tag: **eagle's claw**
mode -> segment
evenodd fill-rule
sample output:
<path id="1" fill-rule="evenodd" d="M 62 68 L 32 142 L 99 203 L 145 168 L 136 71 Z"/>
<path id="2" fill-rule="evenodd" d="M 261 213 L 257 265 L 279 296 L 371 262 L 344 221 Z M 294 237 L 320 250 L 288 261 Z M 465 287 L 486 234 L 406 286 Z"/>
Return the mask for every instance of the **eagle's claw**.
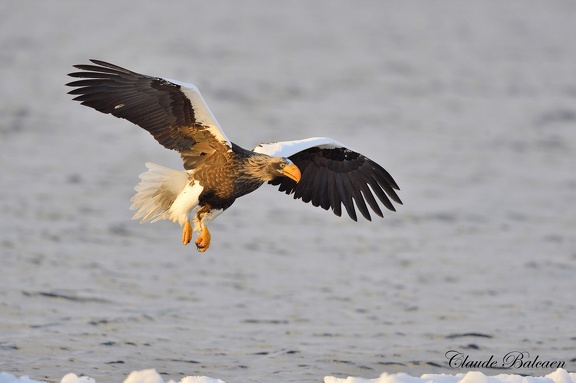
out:
<path id="1" fill-rule="evenodd" d="M 196 239 L 195 243 L 198 251 L 200 252 L 204 252 L 209 248 L 210 244 L 211 237 L 210 233 L 206 227 L 204 227 L 203 226 L 201 235 Z"/>
<path id="2" fill-rule="evenodd" d="M 192 237 L 192 228 L 189 220 L 187 220 L 184 225 L 182 233 L 182 241 L 184 245 L 186 245 L 191 241 Z"/>

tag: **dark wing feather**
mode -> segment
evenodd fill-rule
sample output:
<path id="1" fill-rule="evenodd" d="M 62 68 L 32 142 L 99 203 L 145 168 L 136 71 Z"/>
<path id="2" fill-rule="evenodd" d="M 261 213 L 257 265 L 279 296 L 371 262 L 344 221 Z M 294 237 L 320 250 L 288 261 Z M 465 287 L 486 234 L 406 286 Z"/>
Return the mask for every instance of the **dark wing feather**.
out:
<path id="1" fill-rule="evenodd" d="M 187 168 L 194 165 L 196 159 L 214 150 L 227 151 L 232 146 L 219 127 L 197 89 L 194 85 L 175 82 L 160 78 L 139 74 L 112 64 L 97 60 L 91 60 L 95 65 L 74 65 L 80 72 L 69 73 L 69 76 L 82 79 L 66 84 L 76 88 L 68 93 L 77 96 L 73 99 L 84 105 L 95 109 L 101 112 L 125 119 L 141 127 L 151 133 L 158 142 L 165 147 L 180 152 Z"/>
<path id="2" fill-rule="evenodd" d="M 400 189 L 389 173 L 378 164 L 361 154 L 343 147 L 323 148 L 315 146 L 297 152 L 289 157 L 300 169 L 302 176 L 298 184 L 289 178 L 280 177 L 269 182 L 273 185 L 279 185 L 279 191 L 294 195 L 295 200 L 300 198 L 305 202 L 311 202 L 315 206 L 319 206 L 326 210 L 330 208 L 336 215 L 340 216 L 342 212 L 342 204 L 353 221 L 357 219 L 355 206 L 366 219 L 371 220 L 369 206 L 377 216 L 383 216 L 374 194 L 387 209 L 395 211 L 392 201 L 403 204 L 395 191 Z"/>

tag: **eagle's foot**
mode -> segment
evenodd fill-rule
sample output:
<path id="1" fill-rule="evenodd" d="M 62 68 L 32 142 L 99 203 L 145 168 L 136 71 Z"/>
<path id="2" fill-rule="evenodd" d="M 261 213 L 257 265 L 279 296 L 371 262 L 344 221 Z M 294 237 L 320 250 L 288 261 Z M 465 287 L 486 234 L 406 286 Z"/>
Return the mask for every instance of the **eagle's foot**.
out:
<path id="1" fill-rule="evenodd" d="M 186 220 L 182 232 L 182 241 L 184 245 L 186 245 L 191 241 L 192 237 L 192 228 L 189 220 Z"/>
<path id="2" fill-rule="evenodd" d="M 195 243 L 198 251 L 200 252 L 204 252 L 209 248 L 210 244 L 211 236 L 209 231 L 206 227 L 202 227 L 202 232 L 200 236 L 196 239 Z"/>

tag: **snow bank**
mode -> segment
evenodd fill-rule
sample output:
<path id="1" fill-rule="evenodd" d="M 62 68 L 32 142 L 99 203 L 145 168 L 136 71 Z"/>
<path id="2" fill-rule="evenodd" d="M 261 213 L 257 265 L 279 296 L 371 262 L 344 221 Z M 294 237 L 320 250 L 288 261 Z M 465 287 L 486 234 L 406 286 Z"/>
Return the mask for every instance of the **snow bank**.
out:
<path id="1" fill-rule="evenodd" d="M 350 377 L 343 379 L 328 376 L 324 378 L 324 383 L 576 383 L 576 373 L 569 373 L 563 369 L 557 369 L 557 370 L 542 377 L 535 377 L 510 374 L 501 374 L 494 376 L 487 376 L 478 371 L 471 371 L 465 374 L 447 375 L 449 374 L 424 374 L 419 378 L 411 376 L 405 373 L 390 374 L 384 373 L 378 378 L 374 379 L 367 379 Z"/>
<path id="2" fill-rule="evenodd" d="M 477 371 L 471 371 L 465 374 L 450 375 L 446 374 L 424 374 L 420 378 L 411 376 L 405 373 L 388 374 L 384 372 L 379 378 L 369 379 L 350 377 L 344 379 L 328 376 L 324 378 L 324 383 L 576 383 L 576 373 L 569 373 L 562 368 L 541 377 L 535 377 L 510 374 L 501 374 L 494 376 L 487 376 Z M 165 382 L 155 369 L 147 369 L 130 373 L 123 383 L 177 383 L 173 380 Z M 0 383 L 45 383 L 23 376 L 18 378 L 3 371 L 0 375 Z M 186 376 L 178 383 L 225 383 L 221 380 L 203 376 Z M 94 379 L 84 376 L 80 377 L 70 372 L 62 378 L 61 383 L 95 383 Z"/>
<path id="3" fill-rule="evenodd" d="M 147 369 L 130 373 L 123 383 L 176 383 L 173 379 L 165 382 L 158 372 L 154 369 Z M 0 373 L 0 383 L 45 383 L 45 382 L 34 380 L 26 376 L 18 378 L 11 374 L 4 372 Z M 221 380 L 203 376 L 186 376 L 178 383 L 225 383 Z M 95 380 L 89 377 L 83 376 L 80 377 L 73 373 L 69 373 L 62 378 L 60 383 L 95 383 Z"/>

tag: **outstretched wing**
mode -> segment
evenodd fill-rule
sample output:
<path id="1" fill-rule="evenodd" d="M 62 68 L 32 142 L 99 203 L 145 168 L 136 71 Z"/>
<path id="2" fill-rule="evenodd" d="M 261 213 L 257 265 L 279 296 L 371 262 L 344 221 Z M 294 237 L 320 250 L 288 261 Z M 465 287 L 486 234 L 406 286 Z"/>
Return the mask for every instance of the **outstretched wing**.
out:
<path id="1" fill-rule="evenodd" d="M 94 65 L 74 65 L 80 72 L 69 73 L 69 76 L 82 79 L 66 84 L 76 88 L 68 93 L 77 96 L 73 99 L 101 112 L 125 119 L 141 127 L 151 133 L 158 142 L 165 147 L 180 152 L 185 164 L 185 168 L 192 168 L 199 158 L 217 151 L 228 151 L 232 149 L 232 144 L 225 135 L 203 99 L 198 89 L 193 85 L 166 79 L 139 74 L 112 64 L 97 60 L 90 60 Z"/>
<path id="2" fill-rule="evenodd" d="M 366 219 L 372 220 L 367 205 L 379 216 L 383 216 L 382 211 L 374 195 L 389 210 L 396 211 L 390 199 L 400 204 L 403 204 L 395 191 L 400 189 L 390 174 L 378 164 L 361 154 L 347 148 L 342 144 L 330 138 L 319 137 L 295 141 L 279 142 L 259 145 L 253 151 L 273 156 L 287 157 L 297 165 L 301 172 L 301 179 L 298 183 L 286 177 L 279 177 L 268 183 L 279 186 L 279 190 L 289 194 L 294 194 L 294 198 L 321 207 L 327 211 L 330 207 L 337 216 L 341 216 L 343 204 L 349 216 L 356 222 L 357 218 L 354 203 Z"/>

